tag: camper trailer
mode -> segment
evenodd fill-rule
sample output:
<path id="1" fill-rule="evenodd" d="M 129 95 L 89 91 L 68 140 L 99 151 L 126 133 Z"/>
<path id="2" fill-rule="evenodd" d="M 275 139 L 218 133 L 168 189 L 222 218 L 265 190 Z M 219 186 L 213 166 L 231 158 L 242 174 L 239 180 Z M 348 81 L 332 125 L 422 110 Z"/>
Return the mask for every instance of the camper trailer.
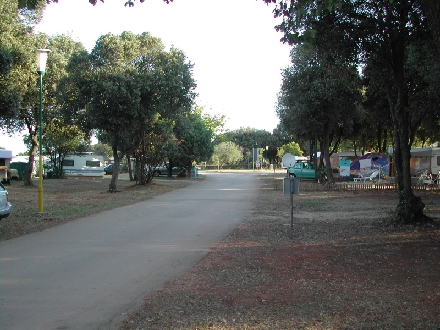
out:
<path id="1" fill-rule="evenodd" d="M 411 176 L 419 176 L 422 174 L 431 174 L 437 175 L 440 171 L 440 147 L 433 147 L 429 148 L 412 148 L 410 152 L 411 153 L 410 166 Z"/>
<path id="2" fill-rule="evenodd" d="M 65 176 L 74 176 L 97 177 L 104 177 L 104 163 L 103 156 L 97 155 L 90 153 L 77 153 L 79 154 L 68 155 L 64 158 L 63 163 L 63 170 Z"/>
<path id="3" fill-rule="evenodd" d="M 427 148 L 412 148 L 410 151 L 411 155 L 410 162 L 410 171 L 411 177 L 416 178 L 415 181 L 426 176 L 430 176 L 431 180 L 438 181 L 437 175 L 438 176 L 440 172 L 440 147 L 429 147 Z M 388 153 L 393 154 L 393 149 L 391 146 Z M 395 170 L 392 168 L 392 174 Z"/>

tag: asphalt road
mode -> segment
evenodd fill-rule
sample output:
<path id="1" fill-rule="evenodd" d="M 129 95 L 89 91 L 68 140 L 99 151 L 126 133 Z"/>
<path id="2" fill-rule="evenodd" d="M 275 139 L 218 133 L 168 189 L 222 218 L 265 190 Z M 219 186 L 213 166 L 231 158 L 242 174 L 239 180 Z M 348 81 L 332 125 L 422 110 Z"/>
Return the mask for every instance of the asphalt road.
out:
<path id="1" fill-rule="evenodd" d="M 199 261 L 231 232 L 245 215 L 251 212 L 257 200 L 259 181 L 255 174 L 208 173 L 205 180 L 188 187 L 161 195 L 150 200 L 83 218 L 43 231 L 0 243 L 0 329 L 14 330 L 61 329 L 77 330 L 98 329 L 115 329 L 126 313 L 134 311 L 140 307 L 143 297 L 162 288 L 165 283 L 176 278 Z"/>

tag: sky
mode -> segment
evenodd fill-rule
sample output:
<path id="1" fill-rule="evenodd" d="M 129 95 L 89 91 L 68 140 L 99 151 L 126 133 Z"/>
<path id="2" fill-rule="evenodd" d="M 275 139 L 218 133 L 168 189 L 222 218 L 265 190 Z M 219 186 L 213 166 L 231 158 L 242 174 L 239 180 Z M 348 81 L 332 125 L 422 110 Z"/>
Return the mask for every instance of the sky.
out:
<path id="1" fill-rule="evenodd" d="M 190 62 L 194 64 L 193 76 L 196 81 L 197 105 L 203 107 L 207 113 L 225 116 L 225 129 L 232 130 L 247 127 L 266 130 L 272 132 L 279 122 L 275 112 L 275 107 L 281 83 L 281 70 L 289 66 L 289 47 L 279 41 L 283 34 L 273 29 L 277 22 L 272 13 L 273 7 L 267 5 L 261 0 L 240 0 L 230 1 L 208 0 L 176 0 L 168 5 L 161 0 L 146 0 L 143 4 L 136 0 L 134 7 L 124 7 L 125 0 L 107 0 L 103 3 L 99 1 L 95 7 L 86 0 L 60 0 L 47 6 L 42 21 L 36 28 L 36 32 L 43 32 L 51 36 L 62 34 L 71 36 L 74 40 L 82 43 L 87 50 L 91 51 L 99 37 L 108 33 L 119 35 L 124 31 L 130 31 L 136 34 L 150 32 L 152 36 L 160 38 L 167 49 L 173 46 L 184 52 Z M 26 150 L 19 135 L 10 138 L 1 134 L 0 147 L 13 150 L 13 155 Z"/>

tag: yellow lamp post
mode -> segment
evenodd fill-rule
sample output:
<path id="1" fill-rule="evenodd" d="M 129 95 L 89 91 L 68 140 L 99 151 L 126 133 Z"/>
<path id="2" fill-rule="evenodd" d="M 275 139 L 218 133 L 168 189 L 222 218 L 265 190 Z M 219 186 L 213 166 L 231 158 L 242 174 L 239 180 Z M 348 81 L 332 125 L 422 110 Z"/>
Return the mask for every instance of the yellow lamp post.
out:
<path id="1" fill-rule="evenodd" d="M 38 212 L 43 212 L 43 170 L 42 165 L 43 167 L 42 152 L 42 90 L 43 76 L 45 72 L 46 68 L 47 57 L 50 50 L 48 49 L 36 49 L 37 63 L 37 71 L 39 75 L 40 81 L 40 91 L 39 89 L 40 94 L 39 99 L 40 103 L 39 114 L 39 178 L 38 199 Z"/>

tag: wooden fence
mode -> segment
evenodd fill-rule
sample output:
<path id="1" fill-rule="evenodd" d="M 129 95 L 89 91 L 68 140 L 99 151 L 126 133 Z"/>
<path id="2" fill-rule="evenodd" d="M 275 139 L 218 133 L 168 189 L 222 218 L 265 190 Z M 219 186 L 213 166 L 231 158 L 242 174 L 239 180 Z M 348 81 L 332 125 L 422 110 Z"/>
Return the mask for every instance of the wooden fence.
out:
<path id="1" fill-rule="evenodd" d="M 367 182 L 369 183 L 340 182 L 329 184 L 324 184 L 318 183 L 313 181 L 301 180 L 300 185 L 300 191 L 326 191 L 330 190 L 351 191 L 379 191 L 386 190 L 388 191 L 397 190 L 397 185 L 389 183 L 377 183 Z M 435 185 L 417 184 L 418 185 L 412 185 L 413 192 L 414 191 L 440 192 L 440 185 L 436 184 Z M 283 180 L 274 180 L 274 190 L 283 190 Z"/>
<path id="2" fill-rule="evenodd" d="M 388 183 L 360 183 L 348 182 L 328 184 L 323 184 L 315 183 L 311 182 L 301 181 L 300 186 L 300 191 L 332 190 L 355 191 L 366 191 L 393 190 L 397 190 L 397 185 Z M 412 185 L 413 191 L 427 191 L 440 192 L 440 185 L 428 185 Z"/>

